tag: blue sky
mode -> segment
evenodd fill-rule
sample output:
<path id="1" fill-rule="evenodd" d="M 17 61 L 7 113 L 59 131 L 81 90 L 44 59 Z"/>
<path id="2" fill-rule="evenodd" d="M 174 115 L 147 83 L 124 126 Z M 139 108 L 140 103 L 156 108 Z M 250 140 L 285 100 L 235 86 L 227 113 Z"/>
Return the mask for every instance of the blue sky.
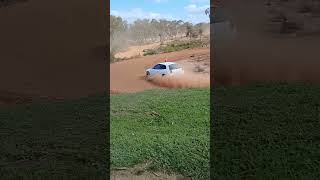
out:
<path id="1" fill-rule="evenodd" d="M 145 18 L 152 19 L 152 18 L 157 19 L 180 20 L 196 23 L 205 22 L 209 22 L 209 17 L 205 15 L 205 9 L 210 6 L 210 0 L 110 0 L 110 14 L 112 15 L 119 16 L 126 20 L 130 23 L 137 19 L 141 19 Z"/>

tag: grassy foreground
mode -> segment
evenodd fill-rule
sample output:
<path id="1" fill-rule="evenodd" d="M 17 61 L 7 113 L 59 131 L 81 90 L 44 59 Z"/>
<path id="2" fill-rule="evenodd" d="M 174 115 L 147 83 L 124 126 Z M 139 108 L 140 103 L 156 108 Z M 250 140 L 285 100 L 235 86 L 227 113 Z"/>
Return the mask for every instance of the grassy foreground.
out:
<path id="1" fill-rule="evenodd" d="M 320 85 L 292 84 L 256 84 L 239 87 L 218 87 L 213 89 L 213 104 L 211 108 L 215 116 L 212 120 L 212 176 L 216 179 L 318 179 L 320 172 Z M 21 105 L 14 107 L 0 107 L 0 179 L 37 179 L 54 179 L 53 174 L 60 175 L 68 174 L 73 175 L 75 179 L 98 179 L 98 176 L 103 176 L 106 167 L 105 160 L 107 148 L 106 143 L 106 96 L 98 96 L 79 100 L 54 103 L 27 105 Z M 209 89 L 182 89 L 180 90 L 154 90 L 133 94 L 124 94 L 111 96 L 111 167 L 131 166 L 147 160 L 152 160 L 152 169 L 169 170 L 199 179 L 207 179 L 209 172 Z"/>
<path id="2" fill-rule="evenodd" d="M 239 87 L 218 87 L 213 90 L 213 103 L 212 136 L 212 175 L 214 179 L 318 179 L 320 175 L 320 85 L 294 84 L 280 84 L 257 84 Z"/>
<path id="3" fill-rule="evenodd" d="M 97 96 L 78 100 L 52 103 L 40 104 L 20 105 L 13 107 L 0 107 L 0 175 L 1 179 L 62 179 L 62 177 L 69 177 L 63 179 L 105 179 L 107 166 L 107 135 L 106 120 L 107 116 L 106 111 L 107 106 L 106 101 L 106 96 Z"/>
<path id="4" fill-rule="evenodd" d="M 210 93 L 209 89 L 181 89 L 177 90 L 151 90 L 140 93 L 115 95 L 111 96 L 111 164 L 112 167 L 129 167 L 145 161 L 153 161 L 150 169 L 157 170 L 164 170 L 176 172 L 199 179 L 208 179 L 209 173 L 209 145 Z"/>

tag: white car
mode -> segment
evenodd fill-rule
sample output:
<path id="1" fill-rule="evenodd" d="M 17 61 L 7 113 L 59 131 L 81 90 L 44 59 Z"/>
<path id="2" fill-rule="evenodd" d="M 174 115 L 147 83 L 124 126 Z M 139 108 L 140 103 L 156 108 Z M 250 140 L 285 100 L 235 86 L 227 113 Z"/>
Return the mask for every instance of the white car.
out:
<path id="1" fill-rule="evenodd" d="M 163 62 L 165 63 L 161 63 L 157 64 L 152 68 L 146 70 L 146 75 L 147 77 L 152 76 L 158 74 L 163 76 L 168 75 L 180 74 L 184 73 L 183 69 L 177 64 L 172 62 Z"/>

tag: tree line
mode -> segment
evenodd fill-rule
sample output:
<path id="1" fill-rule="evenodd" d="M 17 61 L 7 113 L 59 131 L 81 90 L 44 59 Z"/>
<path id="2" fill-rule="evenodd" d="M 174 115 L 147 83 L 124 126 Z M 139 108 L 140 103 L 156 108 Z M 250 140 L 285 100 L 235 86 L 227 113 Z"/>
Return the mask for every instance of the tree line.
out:
<path id="1" fill-rule="evenodd" d="M 193 24 L 189 22 L 185 22 L 181 20 L 172 20 L 172 21 L 164 19 L 157 20 L 155 19 L 139 19 L 130 24 L 126 21 L 119 17 L 111 15 L 110 18 L 110 41 L 111 47 L 110 51 L 115 52 L 120 50 L 125 49 L 128 43 L 139 44 L 143 44 L 147 43 L 158 42 L 162 43 L 166 40 L 184 37 L 188 37 L 192 38 L 199 37 L 201 38 L 209 29 L 209 23 L 203 23 Z"/>

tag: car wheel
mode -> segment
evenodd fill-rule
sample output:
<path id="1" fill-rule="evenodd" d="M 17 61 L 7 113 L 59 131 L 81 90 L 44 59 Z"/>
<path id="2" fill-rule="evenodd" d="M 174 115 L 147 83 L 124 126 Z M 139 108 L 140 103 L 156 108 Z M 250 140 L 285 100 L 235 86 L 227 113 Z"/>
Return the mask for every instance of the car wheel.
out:
<path id="1" fill-rule="evenodd" d="M 145 80 L 149 81 L 150 77 L 150 72 L 146 72 L 145 79 Z"/>

